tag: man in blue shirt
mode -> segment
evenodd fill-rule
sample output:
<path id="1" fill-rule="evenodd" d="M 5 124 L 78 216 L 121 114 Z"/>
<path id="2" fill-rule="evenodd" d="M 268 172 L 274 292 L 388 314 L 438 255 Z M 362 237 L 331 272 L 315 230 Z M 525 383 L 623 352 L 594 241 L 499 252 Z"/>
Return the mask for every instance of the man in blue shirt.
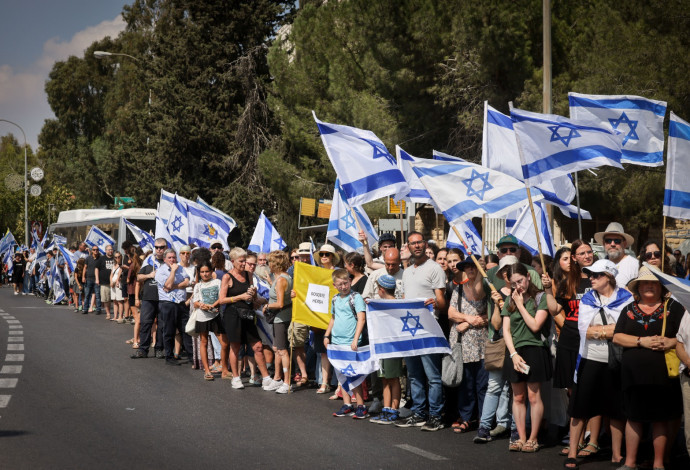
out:
<path id="1" fill-rule="evenodd" d="M 158 320 L 161 324 L 163 335 L 163 342 L 166 358 L 166 365 L 181 365 L 174 357 L 174 342 L 176 330 L 180 330 L 183 340 L 184 347 L 189 357 L 193 354 L 191 337 L 184 332 L 184 327 L 189 316 L 189 312 L 185 305 L 186 295 L 186 287 L 189 283 L 190 279 L 184 268 L 178 264 L 175 250 L 169 249 L 165 251 L 164 264 L 156 271 L 155 278 L 158 288 L 159 311 Z"/>

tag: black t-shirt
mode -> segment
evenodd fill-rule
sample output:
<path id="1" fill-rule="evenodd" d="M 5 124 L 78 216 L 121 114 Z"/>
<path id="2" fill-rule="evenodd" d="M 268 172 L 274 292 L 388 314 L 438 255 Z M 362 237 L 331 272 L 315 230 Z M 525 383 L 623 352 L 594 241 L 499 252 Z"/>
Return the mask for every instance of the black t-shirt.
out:
<path id="1" fill-rule="evenodd" d="M 125 253 L 122 258 L 120 277 L 120 285 L 122 286 L 126 286 L 127 282 L 127 278 L 130 264 L 131 264 L 131 260 L 129 256 Z"/>
<path id="2" fill-rule="evenodd" d="M 86 279 L 89 280 L 95 281 L 95 269 L 99 267 L 102 257 L 94 258 L 93 256 L 89 256 L 86 260 Z"/>
<path id="3" fill-rule="evenodd" d="M 158 287 L 155 278 L 151 278 L 144 281 L 140 289 L 139 300 L 158 301 Z M 139 270 L 139 274 L 145 275 L 150 273 L 154 270 L 153 266 L 149 265 L 145 265 Z"/>
<path id="4" fill-rule="evenodd" d="M 100 262 L 98 266 L 99 272 L 99 282 L 101 286 L 110 286 L 110 278 L 111 272 L 115 265 L 114 257 L 101 256 L 99 259 Z"/>
<path id="5" fill-rule="evenodd" d="M 361 295 L 364 291 L 368 278 L 365 274 L 356 283 L 352 284 L 352 290 L 360 294 Z"/>
<path id="6" fill-rule="evenodd" d="M 565 317 L 564 325 L 561 330 L 558 342 L 558 347 L 572 351 L 578 351 L 580 342 L 578 326 L 579 310 L 579 304 L 581 299 L 585 293 L 591 290 L 591 281 L 587 278 L 582 278 L 576 292 L 575 298 L 571 299 L 562 298 L 562 297 L 557 298 L 557 302 L 562 306 Z"/>

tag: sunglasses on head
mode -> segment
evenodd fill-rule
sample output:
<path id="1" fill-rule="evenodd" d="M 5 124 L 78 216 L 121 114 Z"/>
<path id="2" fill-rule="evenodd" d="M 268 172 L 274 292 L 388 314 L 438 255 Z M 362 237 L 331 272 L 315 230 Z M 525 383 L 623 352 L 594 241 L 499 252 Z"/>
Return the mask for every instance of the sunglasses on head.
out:
<path id="1" fill-rule="evenodd" d="M 623 243 L 621 242 L 624 241 L 620 238 L 605 238 L 604 240 L 605 244 L 615 244 L 619 245 Z"/>
<path id="2" fill-rule="evenodd" d="M 504 254 L 509 252 L 512 253 L 516 253 L 516 252 L 518 248 L 516 247 L 507 247 L 505 248 L 500 248 L 499 250 L 501 254 Z"/>
<path id="3" fill-rule="evenodd" d="M 644 258 L 648 260 L 654 258 L 660 259 L 662 254 L 661 251 L 650 251 L 652 252 L 647 252 L 644 254 Z"/>

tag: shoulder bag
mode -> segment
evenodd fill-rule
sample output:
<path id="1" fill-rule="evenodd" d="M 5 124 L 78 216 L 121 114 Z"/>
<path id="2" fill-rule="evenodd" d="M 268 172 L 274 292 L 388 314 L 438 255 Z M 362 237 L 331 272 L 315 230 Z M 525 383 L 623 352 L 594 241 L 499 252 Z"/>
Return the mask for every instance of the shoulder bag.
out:
<path id="1" fill-rule="evenodd" d="M 444 355 L 442 362 L 442 384 L 448 387 L 457 387 L 462 383 L 464 369 L 462 351 L 462 344 L 461 339 L 459 336 L 458 339 L 452 348 L 450 354 Z M 460 312 L 461 296 L 459 293 L 458 305 L 458 309 Z"/>
<path id="2" fill-rule="evenodd" d="M 676 353 L 675 347 L 664 352 L 668 376 L 671 378 L 675 378 L 679 376 L 679 371 L 680 361 Z M 663 319 L 663 323 L 661 335 L 663 337 L 665 337 L 666 324 L 667 320 L 668 312 L 668 304 L 669 300 L 667 299 L 664 304 Z"/>

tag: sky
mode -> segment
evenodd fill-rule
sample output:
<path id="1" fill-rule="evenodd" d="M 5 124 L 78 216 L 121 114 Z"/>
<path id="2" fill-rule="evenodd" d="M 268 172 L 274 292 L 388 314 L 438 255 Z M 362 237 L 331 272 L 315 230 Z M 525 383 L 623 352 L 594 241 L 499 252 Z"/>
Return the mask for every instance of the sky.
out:
<path id="1" fill-rule="evenodd" d="M 116 37 L 126 27 L 121 15 L 123 5 L 132 1 L 116 0 L 0 0 L 0 82 L 0 119 L 12 121 L 20 126 L 26 134 L 27 142 L 35 151 L 38 147 L 38 137 L 45 119 L 54 118 L 45 93 L 45 83 L 54 63 L 73 56 L 83 57 L 84 51 L 91 43 L 107 36 Z M 22 144 L 22 132 L 11 124 L 0 122 L 0 135 L 14 134 Z"/>

